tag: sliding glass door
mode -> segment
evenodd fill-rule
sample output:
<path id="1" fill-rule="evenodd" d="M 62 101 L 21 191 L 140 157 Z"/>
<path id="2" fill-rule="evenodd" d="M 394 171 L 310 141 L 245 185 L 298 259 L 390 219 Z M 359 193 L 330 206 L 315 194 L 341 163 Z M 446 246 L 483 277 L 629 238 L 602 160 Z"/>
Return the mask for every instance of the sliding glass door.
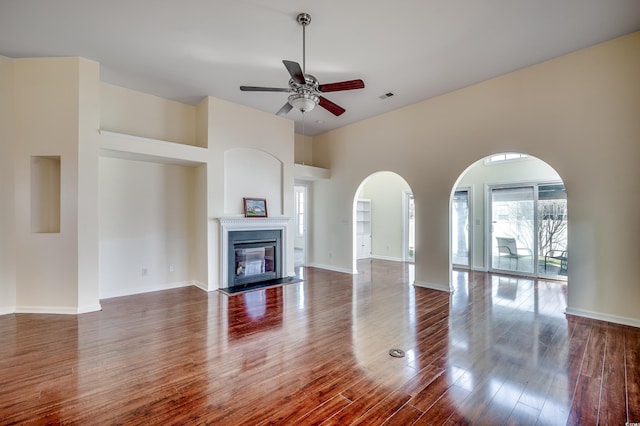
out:
<path id="1" fill-rule="evenodd" d="M 540 275 L 554 278 L 566 276 L 568 271 L 567 226 L 567 204 L 565 187 L 561 182 L 552 184 L 536 184 L 517 186 L 495 186 L 489 188 L 491 219 L 490 230 L 491 236 L 489 249 L 491 270 L 524 275 Z"/>
<path id="2" fill-rule="evenodd" d="M 491 188 L 491 268 L 495 270 L 519 273 L 529 275 L 535 273 L 534 267 L 535 239 L 534 186 L 524 186 L 521 187 Z"/>
<path id="3" fill-rule="evenodd" d="M 538 185 L 538 209 L 537 229 L 539 250 L 538 254 L 539 274 L 552 277 L 566 276 L 568 272 L 567 230 L 568 224 L 566 191 L 563 184 Z"/>

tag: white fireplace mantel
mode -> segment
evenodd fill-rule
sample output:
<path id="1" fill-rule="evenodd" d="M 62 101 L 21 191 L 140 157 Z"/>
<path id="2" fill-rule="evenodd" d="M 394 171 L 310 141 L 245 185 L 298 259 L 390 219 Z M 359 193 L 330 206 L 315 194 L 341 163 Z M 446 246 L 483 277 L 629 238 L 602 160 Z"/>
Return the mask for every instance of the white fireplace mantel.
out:
<path id="1" fill-rule="evenodd" d="M 228 287 L 228 235 L 230 231 L 259 230 L 279 230 L 282 232 L 281 241 L 281 265 L 283 276 L 287 274 L 288 235 L 287 234 L 290 218 L 286 217 L 252 218 L 233 216 L 231 217 L 225 217 L 217 218 L 220 225 L 221 257 L 220 278 L 221 287 L 224 288 Z"/>

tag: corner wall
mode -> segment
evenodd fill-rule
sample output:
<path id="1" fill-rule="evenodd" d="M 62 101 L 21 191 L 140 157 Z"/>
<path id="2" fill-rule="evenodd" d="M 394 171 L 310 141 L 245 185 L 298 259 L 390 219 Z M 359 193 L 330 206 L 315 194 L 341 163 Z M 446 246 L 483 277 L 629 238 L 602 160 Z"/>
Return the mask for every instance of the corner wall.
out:
<path id="1" fill-rule="evenodd" d="M 16 260 L 16 312 L 77 313 L 100 309 L 97 297 L 97 232 L 94 226 L 97 222 L 97 200 L 93 184 L 97 181 L 97 147 L 91 135 L 97 127 L 99 67 L 96 63 L 78 58 L 43 58 L 39 59 L 17 59 L 13 61 L 15 71 L 13 80 L 15 125 L 14 152 Z M 60 158 L 60 221 L 59 232 L 40 233 L 32 232 L 31 223 L 31 160 L 33 156 L 52 156 Z"/>
<path id="2" fill-rule="evenodd" d="M 566 185 L 571 219 L 569 225 L 569 246 L 571 262 L 568 302 L 569 313 L 640 326 L 640 314 L 637 308 L 640 292 L 635 271 L 632 267 L 640 256 L 640 222 L 636 219 L 640 206 L 640 194 L 636 187 L 640 179 L 640 121 L 637 116 L 640 108 L 640 32 L 567 55 L 324 134 L 314 138 L 314 161 L 318 166 L 332 169 L 332 179 L 315 183 L 313 262 L 346 269 L 350 267 L 352 226 L 351 217 L 352 200 L 359 183 L 375 170 L 389 170 L 402 175 L 414 191 L 416 210 L 416 281 L 420 284 L 450 288 L 449 245 L 449 207 L 451 191 L 457 179 L 469 164 L 496 152 L 512 151 L 530 154 L 546 162 L 558 172 Z"/>
<path id="3" fill-rule="evenodd" d="M 13 63 L 11 59 L 0 56 L 0 200 L 3 200 L 0 204 L 0 315 L 14 312 L 16 301 L 16 260 L 15 256 L 16 246 L 15 236 L 14 171 L 14 151 L 13 147 L 14 135 L 13 128 L 14 118 L 12 110 L 13 104 Z"/>

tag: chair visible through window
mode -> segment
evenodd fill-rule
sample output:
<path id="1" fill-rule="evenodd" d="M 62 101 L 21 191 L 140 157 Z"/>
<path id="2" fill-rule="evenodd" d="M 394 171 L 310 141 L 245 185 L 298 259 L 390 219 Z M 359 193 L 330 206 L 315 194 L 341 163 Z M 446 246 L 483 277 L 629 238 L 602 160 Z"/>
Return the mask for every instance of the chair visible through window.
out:
<path id="1" fill-rule="evenodd" d="M 567 250 L 549 250 L 545 255 L 544 265 L 545 273 L 547 270 L 547 264 L 551 262 L 551 260 L 559 261 L 560 263 L 559 270 L 559 274 L 567 274 L 568 270 L 568 254 Z"/>
<path id="2" fill-rule="evenodd" d="M 511 268 L 511 261 L 515 258 L 515 269 L 518 270 L 518 265 L 519 259 L 533 256 L 531 250 L 527 248 L 518 248 L 516 242 L 515 238 L 497 237 L 496 236 L 499 259 L 499 266 L 501 263 L 502 259 L 508 259 L 509 264 L 509 268 Z"/>

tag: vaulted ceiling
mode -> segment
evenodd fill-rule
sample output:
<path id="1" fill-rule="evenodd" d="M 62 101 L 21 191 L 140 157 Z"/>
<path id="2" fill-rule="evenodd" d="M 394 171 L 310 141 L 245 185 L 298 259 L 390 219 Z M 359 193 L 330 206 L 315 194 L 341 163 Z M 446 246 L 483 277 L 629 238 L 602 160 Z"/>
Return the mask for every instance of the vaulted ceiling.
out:
<path id="1" fill-rule="evenodd" d="M 403 0 L 399 1 L 367 0 L 330 1 L 286 0 L 1 0 L 0 5 L 0 55 L 11 57 L 80 56 L 100 62 L 102 81 L 195 105 L 205 96 L 209 95 L 275 114 L 286 101 L 287 93 L 240 92 L 239 85 L 286 87 L 290 77 L 282 62 L 283 58 L 302 64 L 302 28 L 295 19 L 299 12 L 308 12 L 313 20 L 306 30 L 306 71 L 325 83 L 361 78 L 367 87 L 358 90 L 328 93 L 326 97 L 347 110 L 338 118 L 319 107 L 303 115 L 294 109 L 285 117 L 296 120 L 296 132 L 313 135 L 408 105 L 629 33 L 640 30 L 640 0 Z"/>

